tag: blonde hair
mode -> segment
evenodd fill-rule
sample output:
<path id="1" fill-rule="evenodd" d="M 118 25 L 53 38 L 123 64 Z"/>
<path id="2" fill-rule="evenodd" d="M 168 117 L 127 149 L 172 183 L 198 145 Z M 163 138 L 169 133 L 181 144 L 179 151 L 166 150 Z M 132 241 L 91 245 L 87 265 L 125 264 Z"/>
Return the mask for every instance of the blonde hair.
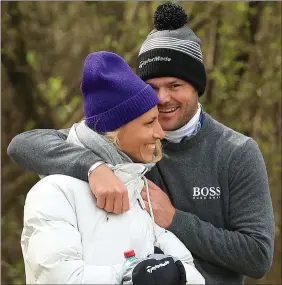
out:
<path id="1" fill-rule="evenodd" d="M 118 128 L 117 130 L 110 132 L 105 133 L 104 136 L 117 148 L 122 151 L 123 151 L 120 146 L 118 138 L 118 134 L 119 130 Z M 156 144 L 156 148 L 154 152 L 154 156 L 152 162 L 156 163 L 157 162 L 161 160 L 162 156 L 162 152 L 161 141 L 159 140 L 157 140 Z"/>

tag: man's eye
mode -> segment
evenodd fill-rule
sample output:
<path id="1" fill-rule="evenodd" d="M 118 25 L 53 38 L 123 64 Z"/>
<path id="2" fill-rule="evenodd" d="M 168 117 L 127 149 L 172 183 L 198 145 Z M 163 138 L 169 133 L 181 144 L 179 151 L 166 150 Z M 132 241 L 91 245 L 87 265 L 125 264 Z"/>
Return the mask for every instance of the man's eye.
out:
<path id="1" fill-rule="evenodd" d="M 179 84 L 175 84 L 171 85 L 171 88 L 176 88 L 182 86 Z"/>

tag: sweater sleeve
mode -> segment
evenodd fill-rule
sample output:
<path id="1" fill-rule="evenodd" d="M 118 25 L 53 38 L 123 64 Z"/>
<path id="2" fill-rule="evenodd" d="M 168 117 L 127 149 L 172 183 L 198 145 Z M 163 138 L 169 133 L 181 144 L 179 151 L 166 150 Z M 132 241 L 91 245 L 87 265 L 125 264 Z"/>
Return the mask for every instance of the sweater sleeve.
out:
<path id="1" fill-rule="evenodd" d="M 77 228 L 77 223 L 75 209 L 62 191 L 57 186 L 42 180 L 30 190 L 27 196 L 24 211 L 24 227 L 21 240 L 21 244 L 25 263 L 25 268 L 27 280 L 27 284 L 112 284 L 119 284 L 121 279 L 121 272 L 122 264 L 118 264 L 113 266 L 98 266 L 84 261 L 80 232 Z"/>
<path id="2" fill-rule="evenodd" d="M 91 165 L 93 165 L 96 161 L 101 160 L 99 157 L 89 150 L 73 144 L 66 142 L 69 129 L 61 130 L 60 131 L 49 129 L 35 129 L 37 130 L 28 131 L 15 136 L 10 143 L 7 150 L 8 155 L 18 164 L 26 170 L 32 171 L 42 175 L 63 174 L 77 178 L 86 181 L 88 181 L 87 173 Z"/>
<path id="3" fill-rule="evenodd" d="M 230 230 L 217 228 L 210 223 L 199 219 L 196 215 L 178 210 L 177 210 L 169 230 L 170 230 L 183 241 L 187 248 L 200 257 L 210 262 L 240 273 L 253 278 L 260 278 L 264 276 L 270 268 L 272 262 L 274 246 L 274 220 L 273 211 L 268 182 L 267 174 L 263 158 L 257 144 L 250 138 L 238 151 L 235 155 L 229 169 L 230 213 L 229 212 Z"/>

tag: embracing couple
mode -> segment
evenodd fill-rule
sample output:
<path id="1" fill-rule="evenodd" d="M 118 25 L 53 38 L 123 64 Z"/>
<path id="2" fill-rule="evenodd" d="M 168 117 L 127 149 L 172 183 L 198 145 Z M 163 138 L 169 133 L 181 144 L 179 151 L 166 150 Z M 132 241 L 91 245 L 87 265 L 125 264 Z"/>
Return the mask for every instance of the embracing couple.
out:
<path id="1" fill-rule="evenodd" d="M 83 68 L 81 86 L 85 119 L 66 130 L 34 130 L 17 135 L 9 145 L 8 152 L 12 159 L 26 169 L 34 171 L 45 177 L 30 190 L 26 199 L 24 214 L 24 227 L 21 240 L 27 283 L 124 284 L 154 284 L 173 285 L 196 284 L 243 284 L 245 276 L 261 279 L 268 271 L 272 262 L 274 242 L 274 219 L 266 169 L 262 155 L 255 141 L 219 123 L 204 111 L 198 100 L 205 90 L 206 76 L 199 39 L 188 26 L 186 12 L 176 4 L 166 3 L 158 7 L 154 16 L 155 26 L 142 45 L 137 60 L 137 76 L 120 56 L 109 52 L 94 52 L 87 56 Z M 124 267 L 124 251 L 135 250 L 136 259 L 128 267 Z"/>

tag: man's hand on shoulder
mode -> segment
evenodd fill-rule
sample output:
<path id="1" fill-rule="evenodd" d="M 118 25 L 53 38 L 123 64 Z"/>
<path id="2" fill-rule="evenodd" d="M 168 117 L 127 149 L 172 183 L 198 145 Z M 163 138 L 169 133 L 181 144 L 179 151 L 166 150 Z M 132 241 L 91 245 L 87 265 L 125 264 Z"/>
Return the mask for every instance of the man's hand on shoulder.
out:
<path id="1" fill-rule="evenodd" d="M 129 206 L 128 193 L 127 189 L 123 183 L 120 180 L 105 164 L 101 164 L 94 170 L 90 174 L 88 179 L 89 181 L 90 188 L 97 200 L 97 207 L 106 211 L 110 213 L 119 214 L 129 210 Z"/>

